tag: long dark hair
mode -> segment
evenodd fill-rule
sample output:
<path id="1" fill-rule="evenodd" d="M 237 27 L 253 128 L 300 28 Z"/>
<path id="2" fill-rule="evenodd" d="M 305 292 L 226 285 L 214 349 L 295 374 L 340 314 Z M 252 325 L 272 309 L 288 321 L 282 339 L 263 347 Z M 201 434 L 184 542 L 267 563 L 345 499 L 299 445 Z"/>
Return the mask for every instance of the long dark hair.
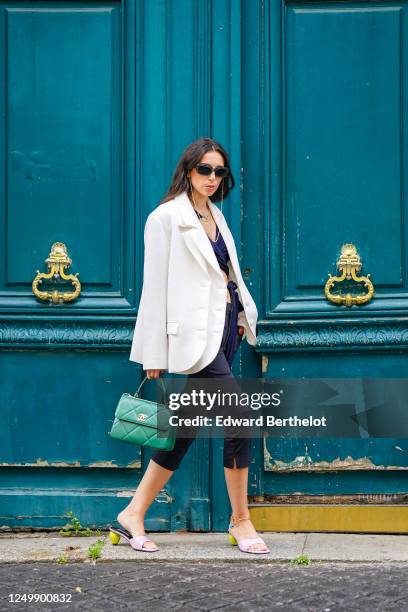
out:
<path id="1" fill-rule="evenodd" d="M 235 182 L 231 172 L 229 157 L 227 153 L 219 143 L 210 138 L 202 137 L 188 145 L 184 151 L 177 165 L 173 175 L 171 184 L 166 194 L 159 204 L 165 203 L 181 193 L 186 192 L 190 197 L 191 193 L 190 182 L 187 175 L 200 161 L 204 154 L 210 151 L 216 151 L 220 153 L 224 160 L 224 165 L 230 169 L 229 175 L 221 181 L 218 189 L 208 198 L 213 202 L 218 202 L 226 198 L 230 190 L 234 187 Z"/>

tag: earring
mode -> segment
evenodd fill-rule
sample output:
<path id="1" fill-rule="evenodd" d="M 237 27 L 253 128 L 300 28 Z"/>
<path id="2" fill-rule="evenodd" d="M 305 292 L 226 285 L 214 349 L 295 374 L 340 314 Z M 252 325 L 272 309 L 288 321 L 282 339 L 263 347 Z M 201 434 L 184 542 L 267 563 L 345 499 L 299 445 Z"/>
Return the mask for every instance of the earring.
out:
<path id="1" fill-rule="evenodd" d="M 191 179 L 189 174 L 188 177 L 190 185 L 190 189 L 191 197 L 193 199 L 193 203 L 195 207 L 196 205 L 193 192 L 192 184 Z"/>
<path id="2" fill-rule="evenodd" d="M 224 179 L 223 177 L 221 184 L 221 191 L 222 195 L 221 204 L 221 212 L 222 214 L 223 202 L 223 191 Z"/>

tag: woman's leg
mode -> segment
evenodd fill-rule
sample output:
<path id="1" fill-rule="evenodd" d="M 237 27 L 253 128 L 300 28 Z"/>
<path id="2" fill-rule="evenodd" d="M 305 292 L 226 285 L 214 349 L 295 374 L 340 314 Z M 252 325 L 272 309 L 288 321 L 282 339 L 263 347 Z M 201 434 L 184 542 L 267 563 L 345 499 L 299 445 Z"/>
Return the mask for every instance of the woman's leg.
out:
<path id="1" fill-rule="evenodd" d="M 139 485 L 130 503 L 118 514 L 117 519 L 120 525 L 126 529 L 134 536 L 145 535 L 144 524 L 144 520 L 145 514 L 151 504 L 170 478 L 173 472 L 162 467 L 151 460 Z M 143 547 L 148 548 L 154 548 L 155 544 L 148 540 Z"/>
<path id="2" fill-rule="evenodd" d="M 224 467 L 225 478 L 229 497 L 232 509 L 232 523 L 236 526 L 230 529 L 236 539 L 257 537 L 257 533 L 250 519 L 247 494 L 248 486 L 248 467 L 242 468 L 235 467 L 231 468 Z M 266 544 L 254 544 L 249 547 L 250 550 L 267 550 Z"/>
<path id="3" fill-rule="evenodd" d="M 168 481 L 173 473 L 178 467 L 192 442 L 194 433 L 190 431 L 190 438 L 177 437 L 175 443 L 174 448 L 170 451 L 156 451 L 153 456 L 131 501 L 117 516 L 118 522 L 134 536 L 145 535 L 144 524 L 144 518 L 148 509 L 160 491 Z M 144 545 L 145 548 L 154 548 L 155 544 L 148 540 Z"/>
<path id="4" fill-rule="evenodd" d="M 232 522 L 236 526 L 230 529 L 236 539 L 257 537 L 257 533 L 250 519 L 247 494 L 248 488 L 249 456 L 250 442 L 248 438 L 239 435 L 239 431 L 233 431 L 233 437 L 229 437 L 227 431 L 224 441 L 224 471 L 227 489 L 232 510 Z M 231 370 L 231 363 L 227 359 L 222 349 L 216 360 L 216 368 L 211 363 L 208 369 L 208 376 L 221 377 L 227 390 L 241 392 Z M 225 348 L 227 340 L 225 332 L 229 328 L 228 317 L 231 313 L 227 311 L 221 349 Z M 250 545 L 249 550 L 267 550 L 267 546 L 263 544 Z M 229 333 L 236 334 L 237 330 L 231 328 Z M 239 413 L 238 405 L 235 413 Z"/>

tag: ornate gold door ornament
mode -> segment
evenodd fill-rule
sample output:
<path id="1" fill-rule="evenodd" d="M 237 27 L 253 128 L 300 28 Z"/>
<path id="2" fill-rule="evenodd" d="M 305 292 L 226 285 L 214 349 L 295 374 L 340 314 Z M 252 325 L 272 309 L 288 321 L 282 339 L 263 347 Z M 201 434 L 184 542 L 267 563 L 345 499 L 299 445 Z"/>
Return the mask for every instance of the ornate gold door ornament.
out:
<path id="1" fill-rule="evenodd" d="M 349 307 L 356 305 L 361 305 L 369 302 L 374 295 L 374 287 L 369 274 L 366 276 L 358 276 L 362 266 L 361 260 L 356 248 L 353 244 L 344 244 L 341 249 L 341 254 L 339 259 L 336 264 L 339 271 L 341 271 L 341 276 L 333 276 L 329 273 L 329 278 L 326 283 L 324 290 L 326 298 L 332 303 Z M 363 283 L 368 292 L 358 295 L 354 295 L 349 292 L 344 295 L 342 293 L 334 294 L 331 291 L 335 284 L 353 280 L 358 283 Z"/>
<path id="2" fill-rule="evenodd" d="M 78 279 L 79 273 L 74 274 L 66 274 L 65 269 L 70 267 L 72 260 L 68 257 L 66 244 L 60 242 L 56 242 L 51 246 L 51 251 L 48 257 L 45 261 L 48 266 L 48 273 L 41 273 L 37 269 L 37 274 L 32 283 L 32 290 L 35 296 L 44 301 L 48 300 L 55 304 L 72 301 L 76 299 L 80 294 L 81 290 L 81 284 Z M 74 291 L 70 292 L 61 292 L 56 289 L 53 291 L 42 291 L 38 289 L 38 285 L 42 283 L 44 279 L 52 280 L 58 282 L 61 280 L 70 281 L 74 287 Z"/>

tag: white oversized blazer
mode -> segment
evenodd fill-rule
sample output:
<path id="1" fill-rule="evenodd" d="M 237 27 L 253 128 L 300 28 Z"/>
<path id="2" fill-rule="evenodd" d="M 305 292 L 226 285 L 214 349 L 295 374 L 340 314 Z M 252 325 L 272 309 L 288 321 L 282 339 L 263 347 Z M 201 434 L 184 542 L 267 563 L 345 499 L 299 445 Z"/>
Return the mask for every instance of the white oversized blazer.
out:
<path id="1" fill-rule="evenodd" d="M 131 348 L 130 360 L 143 364 L 143 369 L 166 369 L 169 373 L 188 374 L 197 372 L 213 361 L 218 352 L 222 340 L 228 290 L 210 241 L 185 192 L 167 202 L 159 205 L 147 216 L 144 234 L 145 249 L 143 286 Z M 238 315 L 238 324 L 245 328 L 244 336 L 250 345 L 256 345 L 256 325 L 258 314 L 256 306 L 243 280 L 233 237 L 220 210 L 208 199 L 209 206 L 230 254 L 229 277 L 237 284 L 239 297 L 244 309 Z"/>

